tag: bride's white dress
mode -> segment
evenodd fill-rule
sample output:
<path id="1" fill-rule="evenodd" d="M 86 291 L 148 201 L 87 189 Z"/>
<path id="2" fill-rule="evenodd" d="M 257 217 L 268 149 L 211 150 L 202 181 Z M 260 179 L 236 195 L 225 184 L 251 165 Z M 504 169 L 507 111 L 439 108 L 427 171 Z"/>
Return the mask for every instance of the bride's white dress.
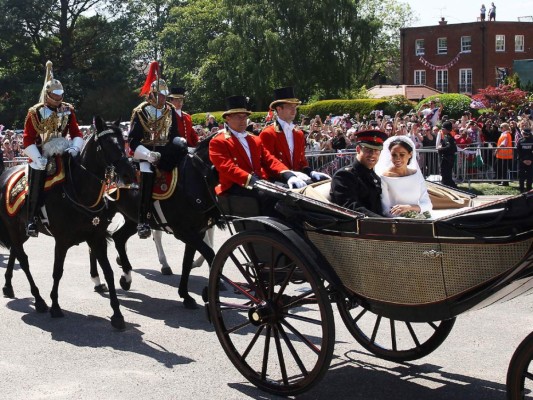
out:
<path id="1" fill-rule="evenodd" d="M 382 194 L 381 199 L 383 212 L 384 216 L 393 217 L 390 211 L 392 206 L 400 204 L 419 205 L 422 213 L 427 211 L 432 212 L 432 206 L 427 189 L 424 178 L 419 168 L 414 174 L 401 177 L 392 177 L 381 175 L 381 180 Z"/>

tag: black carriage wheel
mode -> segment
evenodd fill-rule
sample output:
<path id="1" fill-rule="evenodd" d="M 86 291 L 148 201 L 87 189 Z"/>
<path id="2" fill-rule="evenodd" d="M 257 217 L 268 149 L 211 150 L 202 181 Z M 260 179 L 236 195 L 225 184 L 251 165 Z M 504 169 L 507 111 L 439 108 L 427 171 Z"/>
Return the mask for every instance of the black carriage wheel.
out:
<path id="1" fill-rule="evenodd" d="M 337 302 L 340 314 L 347 328 L 354 338 L 367 350 L 383 359 L 395 362 L 401 362 L 419 359 L 429 354 L 439 347 L 447 337 L 454 326 L 455 318 L 442 321 L 418 323 L 394 320 L 374 313 L 348 299 L 340 298 Z"/>
<path id="2" fill-rule="evenodd" d="M 519 400 L 526 399 L 526 394 L 527 394 L 533 397 L 533 331 L 521 343 L 513 355 L 509 365 L 507 376 L 507 398 L 510 400 Z"/>
<path id="3" fill-rule="evenodd" d="M 331 305 L 326 291 L 314 271 L 307 267 L 301 252 L 279 234 L 265 231 L 248 232 L 244 231 L 232 237 L 221 246 L 212 265 L 209 280 L 209 312 L 221 345 L 229 358 L 242 375 L 256 386 L 272 394 L 288 396 L 303 393 L 319 381 L 328 369 L 332 356 L 334 344 L 334 319 Z M 220 282 L 224 283 L 230 290 L 219 291 Z"/>

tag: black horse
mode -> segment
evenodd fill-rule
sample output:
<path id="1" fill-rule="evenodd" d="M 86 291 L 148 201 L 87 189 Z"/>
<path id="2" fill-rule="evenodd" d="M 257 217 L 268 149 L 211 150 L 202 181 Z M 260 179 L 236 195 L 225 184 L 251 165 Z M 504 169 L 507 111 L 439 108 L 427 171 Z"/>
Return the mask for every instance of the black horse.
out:
<path id="1" fill-rule="evenodd" d="M 176 164 L 178 171 L 178 180 L 176 189 L 168 199 L 152 202 L 151 211 L 153 217 L 150 221 L 151 228 L 171 233 L 186 245 L 182 264 L 182 273 L 178 293 L 183 298 L 184 306 L 191 309 L 197 308 L 197 303 L 188 293 L 188 282 L 194 258 L 195 252 L 199 251 L 210 265 L 215 255 L 213 249 L 203 241 L 206 230 L 212 225 L 223 226 L 215 200 L 214 188 L 218 182 L 208 154 L 209 143 L 214 135 L 211 135 L 199 143 L 198 147 L 191 153 L 187 154 L 179 153 L 170 143 L 167 147 L 167 152 L 175 152 L 170 158 L 175 158 L 169 163 Z M 123 275 L 120 280 L 121 287 L 125 290 L 129 290 L 131 286 L 131 274 L 132 266 L 126 253 L 126 244 L 129 238 L 137 232 L 136 228 L 139 202 L 139 190 L 121 190 L 119 200 L 115 202 L 117 210 L 125 216 L 125 224 L 112 235 L 123 270 Z M 91 274 L 92 278 L 97 278 L 96 264 L 93 259 L 91 263 Z M 96 123 L 97 132 L 109 128 Z M 95 286 L 95 291 L 103 288 Z"/>
<path id="2" fill-rule="evenodd" d="M 111 319 L 112 326 L 120 330 L 125 327 L 124 319 L 120 311 L 114 284 L 113 272 L 107 256 L 108 226 L 113 213 L 107 206 L 107 200 L 103 193 L 117 181 L 127 183 L 133 182 L 135 172 L 124 153 L 124 141 L 121 130 L 117 128 L 111 128 L 91 135 L 86 142 L 77 161 L 67 153 L 48 163 L 48 171 L 54 164 L 56 168 L 64 168 L 64 180 L 44 192 L 42 201 L 46 212 L 39 221 L 39 231 L 55 238 L 53 277 L 54 281 L 51 295 L 52 305 L 50 309 L 52 317 L 62 317 L 63 313 L 58 302 L 58 286 L 63 273 L 64 261 L 69 248 L 82 242 L 87 242 L 93 254 L 101 265 L 109 290 L 110 301 L 113 312 Z M 25 165 L 7 169 L 0 177 L 0 221 L 0 244 L 10 250 L 3 292 L 6 297 L 14 297 L 12 281 L 14 263 L 17 258 L 20 266 L 27 276 L 35 302 L 35 307 L 38 312 L 45 312 L 49 307 L 41 296 L 30 272 L 28 258 L 22 246 L 28 238 L 25 233 L 26 204 L 15 214 L 6 207 L 6 197 L 13 184 L 10 179 L 16 174 L 24 173 Z"/>

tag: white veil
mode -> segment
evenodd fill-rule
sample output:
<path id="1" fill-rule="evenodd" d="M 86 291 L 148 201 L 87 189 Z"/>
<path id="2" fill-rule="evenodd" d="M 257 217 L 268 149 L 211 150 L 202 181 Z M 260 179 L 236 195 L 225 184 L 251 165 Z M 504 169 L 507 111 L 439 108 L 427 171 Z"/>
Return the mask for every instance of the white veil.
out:
<path id="1" fill-rule="evenodd" d="M 390 149 L 389 148 L 392 142 L 399 141 L 405 142 L 409 146 L 412 148 L 412 156 L 407 166 L 408 169 L 415 170 L 420 170 L 419 165 L 417 159 L 416 150 L 414 142 L 408 137 L 404 135 L 390 136 L 384 143 L 379 159 L 374 168 L 377 175 L 381 176 L 387 171 L 393 167 Z"/>

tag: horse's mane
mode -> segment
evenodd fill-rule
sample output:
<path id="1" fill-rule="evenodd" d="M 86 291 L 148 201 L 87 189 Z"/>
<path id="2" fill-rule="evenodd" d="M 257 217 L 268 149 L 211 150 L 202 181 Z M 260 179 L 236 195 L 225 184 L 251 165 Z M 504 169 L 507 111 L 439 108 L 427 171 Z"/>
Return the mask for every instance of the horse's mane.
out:
<path id="1" fill-rule="evenodd" d="M 204 161 L 205 162 L 211 164 L 209 157 L 209 144 L 211 140 L 212 139 L 219 133 L 217 132 L 210 134 L 200 141 L 194 151 L 194 154 Z"/>

